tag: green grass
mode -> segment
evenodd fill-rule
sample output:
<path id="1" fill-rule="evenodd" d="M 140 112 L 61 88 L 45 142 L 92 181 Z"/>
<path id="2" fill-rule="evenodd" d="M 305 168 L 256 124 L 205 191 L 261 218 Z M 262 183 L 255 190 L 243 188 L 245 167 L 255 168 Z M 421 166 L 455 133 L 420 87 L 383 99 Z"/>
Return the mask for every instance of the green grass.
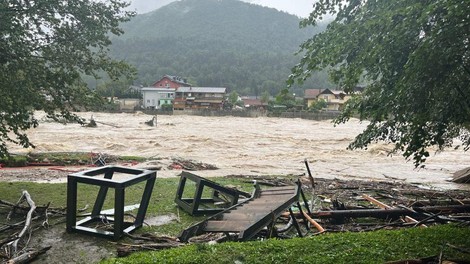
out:
<path id="1" fill-rule="evenodd" d="M 179 182 L 179 178 L 173 178 L 161 179 L 157 177 L 146 216 L 149 217 L 173 214 L 179 216 L 179 222 L 174 221 L 170 224 L 159 226 L 145 226 L 137 231 L 138 233 L 145 232 L 152 232 L 161 235 L 165 235 L 176 236 L 184 229 L 194 223 L 201 221 L 205 217 L 192 217 L 177 207 L 174 201 Z M 53 184 L 47 183 L 17 182 L 0 182 L 0 199 L 11 202 L 16 203 L 20 197 L 23 190 L 27 190 L 30 194 L 32 198 L 38 206 L 44 205 L 50 202 L 50 207 L 66 207 L 67 191 L 67 187 L 65 183 L 57 183 Z M 89 209 L 85 212 L 90 212 L 95 201 L 99 188 L 96 186 L 79 183 L 77 189 L 77 208 L 79 209 L 89 205 Z M 139 203 L 144 189 L 145 183 L 143 182 L 126 188 L 126 197 L 125 204 L 130 205 Z M 217 178 L 212 179 L 223 185 L 234 185 L 248 192 L 252 190 L 252 184 L 241 183 L 235 179 Z M 107 194 L 103 209 L 109 209 L 114 207 L 114 192 L 111 188 Z M 188 185 L 184 192 L 190 197 L 194 190 L 194 186 Z M 130 212 L 136 214 L 136 210 Z M 205 192 L 206 196 L 210 193 Z"/>
<path id="2" fill-rule="evenodd" d="M 443 245 L 447 243 L 464 248 L 470 248 L 470 228 L 450 225 L 443 225 L 429 228 L 414 228 L 390 231 L 385 230 L 372 232 L 352 233 L 332 233 L 306 238 L 298 238 L 286 240 L 273 239 L 269 240 L 240 243 L 231 242 L 214 245 L 191 245 L 180 248 L 167 250 L 135 253 L 126 258 L 104 260 L 104 263 L 381 263 L 388 261 L 438 255 L 442 249 L 444 257 L 463 259 L 470 261 L 470 254 L 464 254 Z M 174 199 L 178 183 L 178 178 L 163 179 L 157 178 L 149 207 L 147 213 L 147 217 L 175 214 L 180 216 L 180 222 L 173 221 L 161 226 L 151 227 L 145 226 L 135 232 L 140 233 L 149 232 L 158 235 L 167 235 L 176 236 L 185 228 L 203 219 L 203 217 L 191 217 L 175 205 Z M 37 205 L 43 205 L 51 202 L 51 207 L 66 207 L 66 184 L 57 184 L 18 182 L 0 182 L 0 199 L 12 202 L 16 202 L 20 196 L 22 190 L 28 190 Z M 95 186 L 78 184 L 78 208 L 83 207 L 87 204 L 92 206 L 98 190 Z M 143 184 L 138 184 L 126 190 L 126 205 L 138 203 L 143 189 Z M 248 192 L 252 190 L 251 184 L 239 182 L 235 179 L 221 178 L 212 179 L 223 185 L 235 185 Z M 112 208 L 113 193 L 111 190 L 106 199 L 104 209 Z M 188 194 L 193 187 L 188 185 Z"/>
<path id="3" fill-rule="evenodd" d="M 159 251 L 152 251 L 135 253 L 126 258 L 112 259 L 105 260 L 101 263 L 383 263 L 387 261 L 424 257 L 439 255 L 442 249 L 444 258 L 456 258 L 464 260 L 470 260 L 470 255 L 459 252 L 443 245 L 447 243 L 466 248 L 470 248 L 470 227 L 458 227 L 450 225 L 443 225 L 430 228 L 414 228 L 390 231 L 385 230 L 372 232 L 354 233 L 343 233 L 327 234 L 306 238 L 297 238 L 286 240 L 270 239 L 272 240 L 239 243 L 231 242 L 214 245 L 191 245 L 179 248 Z"/>
<path id="4" fill-rule="evenodd" d="M 0 159 L 0 164 L 2 164 L 6 167 L 17 167 L 28 166 L 28 164 L 38 164 L 69 165 L 83 165 L 90 164 L 98 158 L 98 154 L 94 153 L 84 152 L 49 152 L 45 153 L 31 153 L 24 155 L 12 155 L 3 159 Z M 105 162 L 143 162 L 147 160 L 146 158 L 137 156 L 113 156 L 104 154 Z"/>

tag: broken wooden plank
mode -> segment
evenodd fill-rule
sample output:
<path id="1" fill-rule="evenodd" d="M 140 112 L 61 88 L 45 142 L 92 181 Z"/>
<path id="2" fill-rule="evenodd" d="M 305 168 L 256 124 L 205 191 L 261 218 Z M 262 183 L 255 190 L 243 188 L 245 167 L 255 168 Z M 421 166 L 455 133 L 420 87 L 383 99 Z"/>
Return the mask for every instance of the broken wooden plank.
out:
<path id="1" fill-rule="evenodd" d="M 302 213 L 307 220 L 321 233 L 325 232 L 325 229 L 316 221 L 312 218 L 305 212 L 302 209 Z"/>
<path id="2" fill-rule="evenodd" d="M 370 202 L 378 206 L 383 209 L 388 210 L 393 209 L 393 207 L 381 202 L 374 198 L 366 194 L 364 194 L 361 196 Z M 407 215 L 405 215 L 403 219 L 404 222 L 413 223 L 418 223 L 419 221 Z M 422 224 L 419 226 L 426 227 L 427 227 L 426 225 Z"/>

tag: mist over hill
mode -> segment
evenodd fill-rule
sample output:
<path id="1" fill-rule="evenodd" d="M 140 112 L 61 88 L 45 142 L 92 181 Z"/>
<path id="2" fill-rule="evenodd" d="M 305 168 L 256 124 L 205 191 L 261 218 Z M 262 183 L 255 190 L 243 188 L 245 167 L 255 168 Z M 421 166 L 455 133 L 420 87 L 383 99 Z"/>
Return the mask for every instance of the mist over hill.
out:
<path id="1" fill-rule="evenodd" d="M 234 0 L 182 0 L 169 4 L 149 13 L 138 15 L 122 26 L 126 34 L 113 39 L 111 54 L 114 58 L 126 60 L 138 69 L 138 77 L 134 84 L 149 85 L 166 74 L 186 77 L 192 85 L 205 86 L 219 86 L 226 87 L 241 94 L 260 95 L 264 90 L 275 96 L 281 89 L 286 87 L 285 81 L 290 73 L 290 69 L 301 59 L 294 55 L 301 43 L 321 30 L 312 28 L 299 29 L 300 19 L 295 16 L 269 8 Z M 304 87 L 297 87 L 292 91 L 302 95 L 303 88 L 324 87 L 329 85 L 324 74 L 305 83 Z"/>

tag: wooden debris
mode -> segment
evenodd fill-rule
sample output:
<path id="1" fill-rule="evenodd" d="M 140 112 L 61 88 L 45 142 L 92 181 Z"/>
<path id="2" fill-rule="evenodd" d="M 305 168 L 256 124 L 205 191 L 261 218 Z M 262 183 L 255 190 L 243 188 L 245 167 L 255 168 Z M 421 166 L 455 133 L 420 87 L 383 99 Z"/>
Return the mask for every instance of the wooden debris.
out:
<path id="1" fill-rule="evenodd" d="M 27 191 L 23 191 L 21 196 L 20 201 L 26 200 L 30 207 L 30 209 L 27 214 L 24 227 L 20 233 L 19 234 L 17 239 L 9 243 L 8 244 L 12 256 L 17 256 L 18 249 L 18 245 L 19 241 L 23 238 L 26 233 L 26 232 L 30 232 L 32 224 L 32 216 L 36 209 L 36 206 L 30 195 Z"/>
<path id="2" fill-rule="evenodd" d="M 93 117 L 93 114 L 90 119 L 90 122 L 89 123 L 84 126 L 86 127 L 97 127 L 97 124 Z"/>
<path id="3" fill-rule="evenodd" d="M 363 197 L 367 200 L 383 209 L 389 210 L 393 208 L 393 207 L 387 205 L 366 194 L 363 194 L 362 197 Z M 406 222 L 411 223 L 417 223 L 419 222 L 415 219 L 407 215 L 405 215 L 403 220 Z M 426 227 L 425 225 L 421 225 L 422 227 Z"/>
<path id="4" fill-rule="evenodd" d="M 129 237 L 135 240 L 143 240 L 149 243 L 131 244 L 118 243 L 117 252 L 117 257 L 124 257 L 134 252 L 140 251 L 153 250 L 158 250 L 181 246 L 185 244 L 180 242 L 175 237 L 163 236 L 157 236 L 147 233 L 140 236 L 125 234 Z"/>
<path id="5" fill-rule="evenodd" d="M 321 233 L 325 232 L 325 229 L 316 221 L 309 216 L 306 212 L 302 211 L 303 214 L 306 219 Z"/>
<path id="6" fill-rule="evenodd" d="M 65 208 L 50 208 L 48 204 L 44 206 L 37 206 L 27 191 L 23 191 L 21 197 L 17 203 L 13 203 L 1 200 L 0 201 L 0 212 L 3 213 L 8 214 L 10 218 L 9 222 L 13 221 L 17 221 L 19 222 L 7 223 L 0 225 L 0 232 L 2 232 L 3 237 L 0 241 L 0 263 L 28 263 L 33 260 L 38 256 L 47 252 L 50 247 L 45 247 L 38 249 L 33 248 L 28 245 L 33 231 L 39 228 L 45 228 L 49 227 L 49 216 L 57 216 L 63 219 L 65 215 Z M 26 202 L 27 206 L 21 204 Z M 8 230 L 10 233 L 6 233 Z"/>
<path id="7" fill-rule="evenodd" d="M 16 264 L 29 263 L 35 259 L 37 257 L 47 252 L 51 247 L 52 246 L 47 246 L 49 247 L 45 247 L 38 250 L 34 250 L 28 251 L 18 256 L 11 259 L 7 262 L 5 263 L 10 264 Z"/>
<path id="8" fill-rule="evenodd" d="M 157 126 L 157 117 L 155 114 L 152 119 L 145 122 L 146 125 L 150 126 L 154 127 L 152 126 Z"/>
<path id="9" fill-rule="evenodd" d="M 173 159 L 173 161 L 168 167 L 168 169 L 186 170 L 190 171 L 209 170 L 214 170 L 218 169 L 216 166 L 200 162 L 198 162 L 190 160 L 177 159 Z"/>
<path id="10" fill-rule="evenodd" d="M 453 178 L 452 182 L 459 183 L 470 183 L 470 167 L 457 171 L 453 174 Z"/>

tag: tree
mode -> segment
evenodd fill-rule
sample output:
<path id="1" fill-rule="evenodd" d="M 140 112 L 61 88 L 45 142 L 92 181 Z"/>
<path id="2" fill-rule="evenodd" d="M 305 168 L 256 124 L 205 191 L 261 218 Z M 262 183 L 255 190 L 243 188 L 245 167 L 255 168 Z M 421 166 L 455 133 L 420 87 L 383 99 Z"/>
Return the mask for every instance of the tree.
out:
<path id="1" fill-rule="evenodd" d="M 263 103 L 268 103 L 269 101 L 271 96 L 267 90 L 264 90 L 262 94 L 261 93 L 261 97 L 260 101 Z"/>
<path id="2" fill-rule="evenodd" d="M 129 4 L 116 0 L 105 1 L 85 0 L 44 0 L 40 1 L 10 0 L 0 2 L 0 159 L 8 155 L 7 141 L 26 147 L 33 146 L 26 134 L 25 130 L 38 126 L 38 121 L 33 115 L 35 110 L 44 110 L 49 117 L 57 121 L 61 120 L 84 122 L 73 112 L 81 100 L 93 96 L 81 78 L 86 75 L 98 76 L 104 72 L 113 80 L 125 75 L 131 77 L 134 72 L 125 63 L 111 60 L 107 53 L 110 43 L 109 34 L 121 35 L 119 23 L 129 20 L 134 13 L 122 11 Z"/>
<path id="3" fill-rule="evenodd" d="M 240 99 L 238 93 L 236 91 L 232 91 L 229 95 L 228 98 L 228 102 L 232 105 L 236 105 L 237 103 Z"/>
<path id="4" fill-rule="evenodd" d="M 318 112 L 323 109 L 327 108 L 328 105 L 326 101 L 325 100 L 320 98 L 313 102 L 308 108 L 310 111 L 314 112 Z"/>
<path id="5" fill-rule="evenodd" d="M 350 149 L 365 148 L 373 142 L 382 141 L 394 144 L 394 152 L 401 151 L 405 158 L 413 158 L 415 166 L 422 166 L 434 146 L 439 150 L 453 146 L 455 137 L 461 138 L 456 144 L 466 150 L 470 148 L 469 122 L 470 118 L 470 18 L 467 13 L 470 8 L 470 1 L 454 0 L 441 1 L 427 0 L 408 1 L 404 0 L 368 0 L 332 1 L 318 1 L 308 19 L 301 22 L 304 26 L 315 25 L 317 20 L 328 14 L 336 16 L 324 32 L 314 36 L 301 45 L 303 56 L 299 64 L 293 68 L 288 83 L 301 82 L 319 69 L 329 69 L 330 78 L 347 92 L 352 92 L 357 83 L 368 84 L 363 93 L 348 102 L 341 116 L 335 120 L 336 124 L 345 122 L 354 114 L 358 114 L 361 120 L 366 120 L 370 122 L 364 131 L 349 145 Z"/>
<path id="6" fill-rule="evenodd" d="M 296 104 L 295 99 L 295 95 L 290 92 L 289 89 L 285 88 L 284 88 L 276 95 L 275 99 L 275 103 L 279 105 L 283 105 L 287 107 L 287 109 L 293 108 Z"/>

